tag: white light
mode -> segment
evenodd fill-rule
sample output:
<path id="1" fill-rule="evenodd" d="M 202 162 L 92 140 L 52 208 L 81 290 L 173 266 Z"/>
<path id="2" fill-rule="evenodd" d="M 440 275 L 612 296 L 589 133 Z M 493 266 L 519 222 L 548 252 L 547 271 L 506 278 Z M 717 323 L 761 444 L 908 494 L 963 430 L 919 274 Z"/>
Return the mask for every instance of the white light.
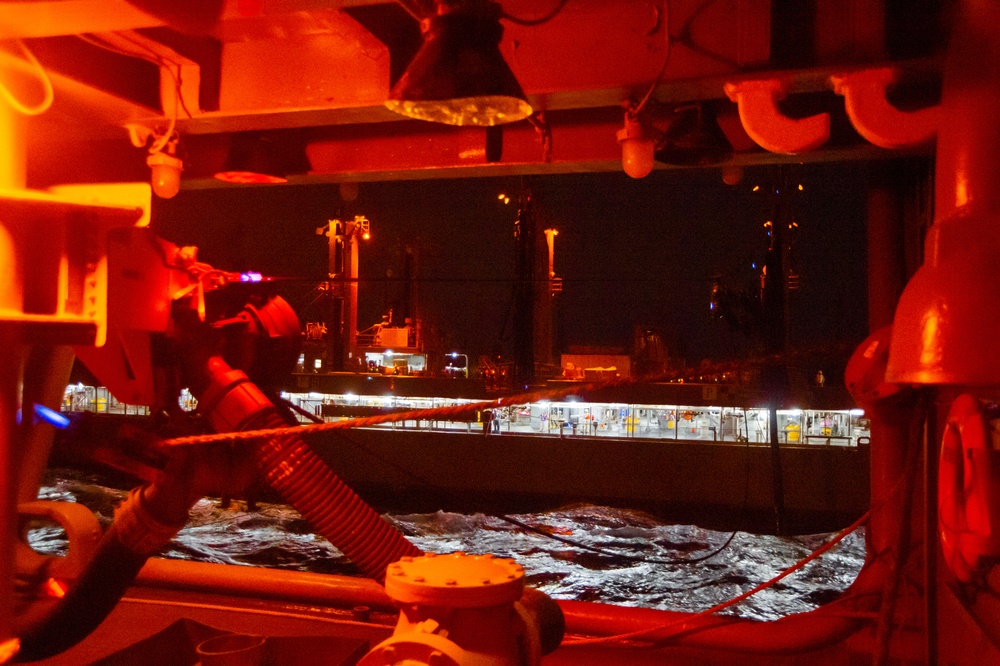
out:
<path id="1" fill-rule="evenodd" d="M 321 369 L 322 365 L 322 360 L 318 358 L 314 360 L 314 368 L 318 370 L 319 369 Z"/>
<path id="2" fill-rule="evenodd" d="M 850 410 L 850 415 L 852 416 L 859 417 L 864 416 L 865 412 L 864 410 L 859 408 L 855 408 Z"/>

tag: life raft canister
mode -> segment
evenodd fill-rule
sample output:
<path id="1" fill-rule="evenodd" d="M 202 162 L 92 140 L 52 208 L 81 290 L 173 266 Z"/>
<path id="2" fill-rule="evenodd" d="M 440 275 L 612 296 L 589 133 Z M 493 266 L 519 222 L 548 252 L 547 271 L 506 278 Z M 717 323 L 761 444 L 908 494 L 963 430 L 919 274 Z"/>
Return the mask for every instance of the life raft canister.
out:
<path id="1" fill-rule="evenodd" d="M 961 394 L 952 403 L 944 430 L 939 462 L 938 485 L 939 536 L 945 561 L 960 582 L 970 582 L 985 559 L 1000 556 L 1000 476 L 1000 451 L 995 450 L 990 435 L 990 427 L 979 401 L 970 394 Z"/>

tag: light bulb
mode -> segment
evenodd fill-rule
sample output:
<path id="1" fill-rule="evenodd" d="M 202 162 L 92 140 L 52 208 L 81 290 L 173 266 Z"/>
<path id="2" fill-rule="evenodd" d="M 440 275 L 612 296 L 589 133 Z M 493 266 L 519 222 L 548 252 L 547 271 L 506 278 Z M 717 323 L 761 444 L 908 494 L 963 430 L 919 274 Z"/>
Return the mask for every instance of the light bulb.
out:
<path id="1" fill-rule="evenodd" d="M 154 193 L 161 198 L 172 198 L 177 194 L 180 188 L 180 175 L 183 168 L 183 163 L 180 159 L 162 152 L 158 152 L 148 155 L 147 164 L 151 169 L 151 186 Z"/>
<path id="2" fill-rule="evenodd" d="M 624 129 L 617 132 L 617 138 L 622 148 L 622 166 L 627 175 L 633 178 L 642 178 L 648 175 L 652 170 L 654 162 L 655 140 L 653 133 L 632 117 L 626 114 Z"/>
<path id="3" fill-rule="evenodd" d="M 654 152 L 655 142 L 650 139 L 627 139 L 621 142 L 622 150 L 622 165 L 626 174 L 633 178 L 642 178 L 646 176 L 652 171 L 654 160 Z"/>

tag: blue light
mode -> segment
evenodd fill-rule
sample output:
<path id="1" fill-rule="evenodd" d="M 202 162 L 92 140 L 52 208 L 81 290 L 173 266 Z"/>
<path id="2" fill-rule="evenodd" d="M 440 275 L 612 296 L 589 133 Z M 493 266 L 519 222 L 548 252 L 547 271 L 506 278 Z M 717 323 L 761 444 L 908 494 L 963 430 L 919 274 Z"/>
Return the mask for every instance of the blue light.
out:
<path id="1" fill-rule="evenodd" d="M 64 429 L 70 425 L 70 420 L 66 416 L 43 405 L 35 403 L 33 409 L 34 409 L 35 421 L 36 425 L 39 421 L 44 421 L 58 428 Z"/>
<path id="2" fill-rule="evenodd" d="M 245 272 L 240 275 L 240 282 L 249 282 L 254 283 L 261 282 L 263 278 L 261 273 L 253 272 Z"/>

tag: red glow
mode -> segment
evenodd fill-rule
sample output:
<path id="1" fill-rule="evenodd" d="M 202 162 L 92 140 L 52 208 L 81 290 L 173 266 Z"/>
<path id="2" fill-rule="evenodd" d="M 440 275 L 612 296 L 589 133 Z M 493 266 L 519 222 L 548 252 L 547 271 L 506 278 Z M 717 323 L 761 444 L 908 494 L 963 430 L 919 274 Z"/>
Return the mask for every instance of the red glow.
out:
<path id="1" fill-rule="evenodd" d="M 227 171 L 214 174 L 214 178 L 221 181 L 234 184 L 278 184 L 287 183 L 287 179 L 276 176 L 254 172 L 246 171 Z"/>
<path id="2" fill-rule="evenodd" d="M 65 583 L 54 578 L 49 578 L 45 584 L 45 591 L 48 596 L 55 598 L 64 598 L 68 589 Z"/>

